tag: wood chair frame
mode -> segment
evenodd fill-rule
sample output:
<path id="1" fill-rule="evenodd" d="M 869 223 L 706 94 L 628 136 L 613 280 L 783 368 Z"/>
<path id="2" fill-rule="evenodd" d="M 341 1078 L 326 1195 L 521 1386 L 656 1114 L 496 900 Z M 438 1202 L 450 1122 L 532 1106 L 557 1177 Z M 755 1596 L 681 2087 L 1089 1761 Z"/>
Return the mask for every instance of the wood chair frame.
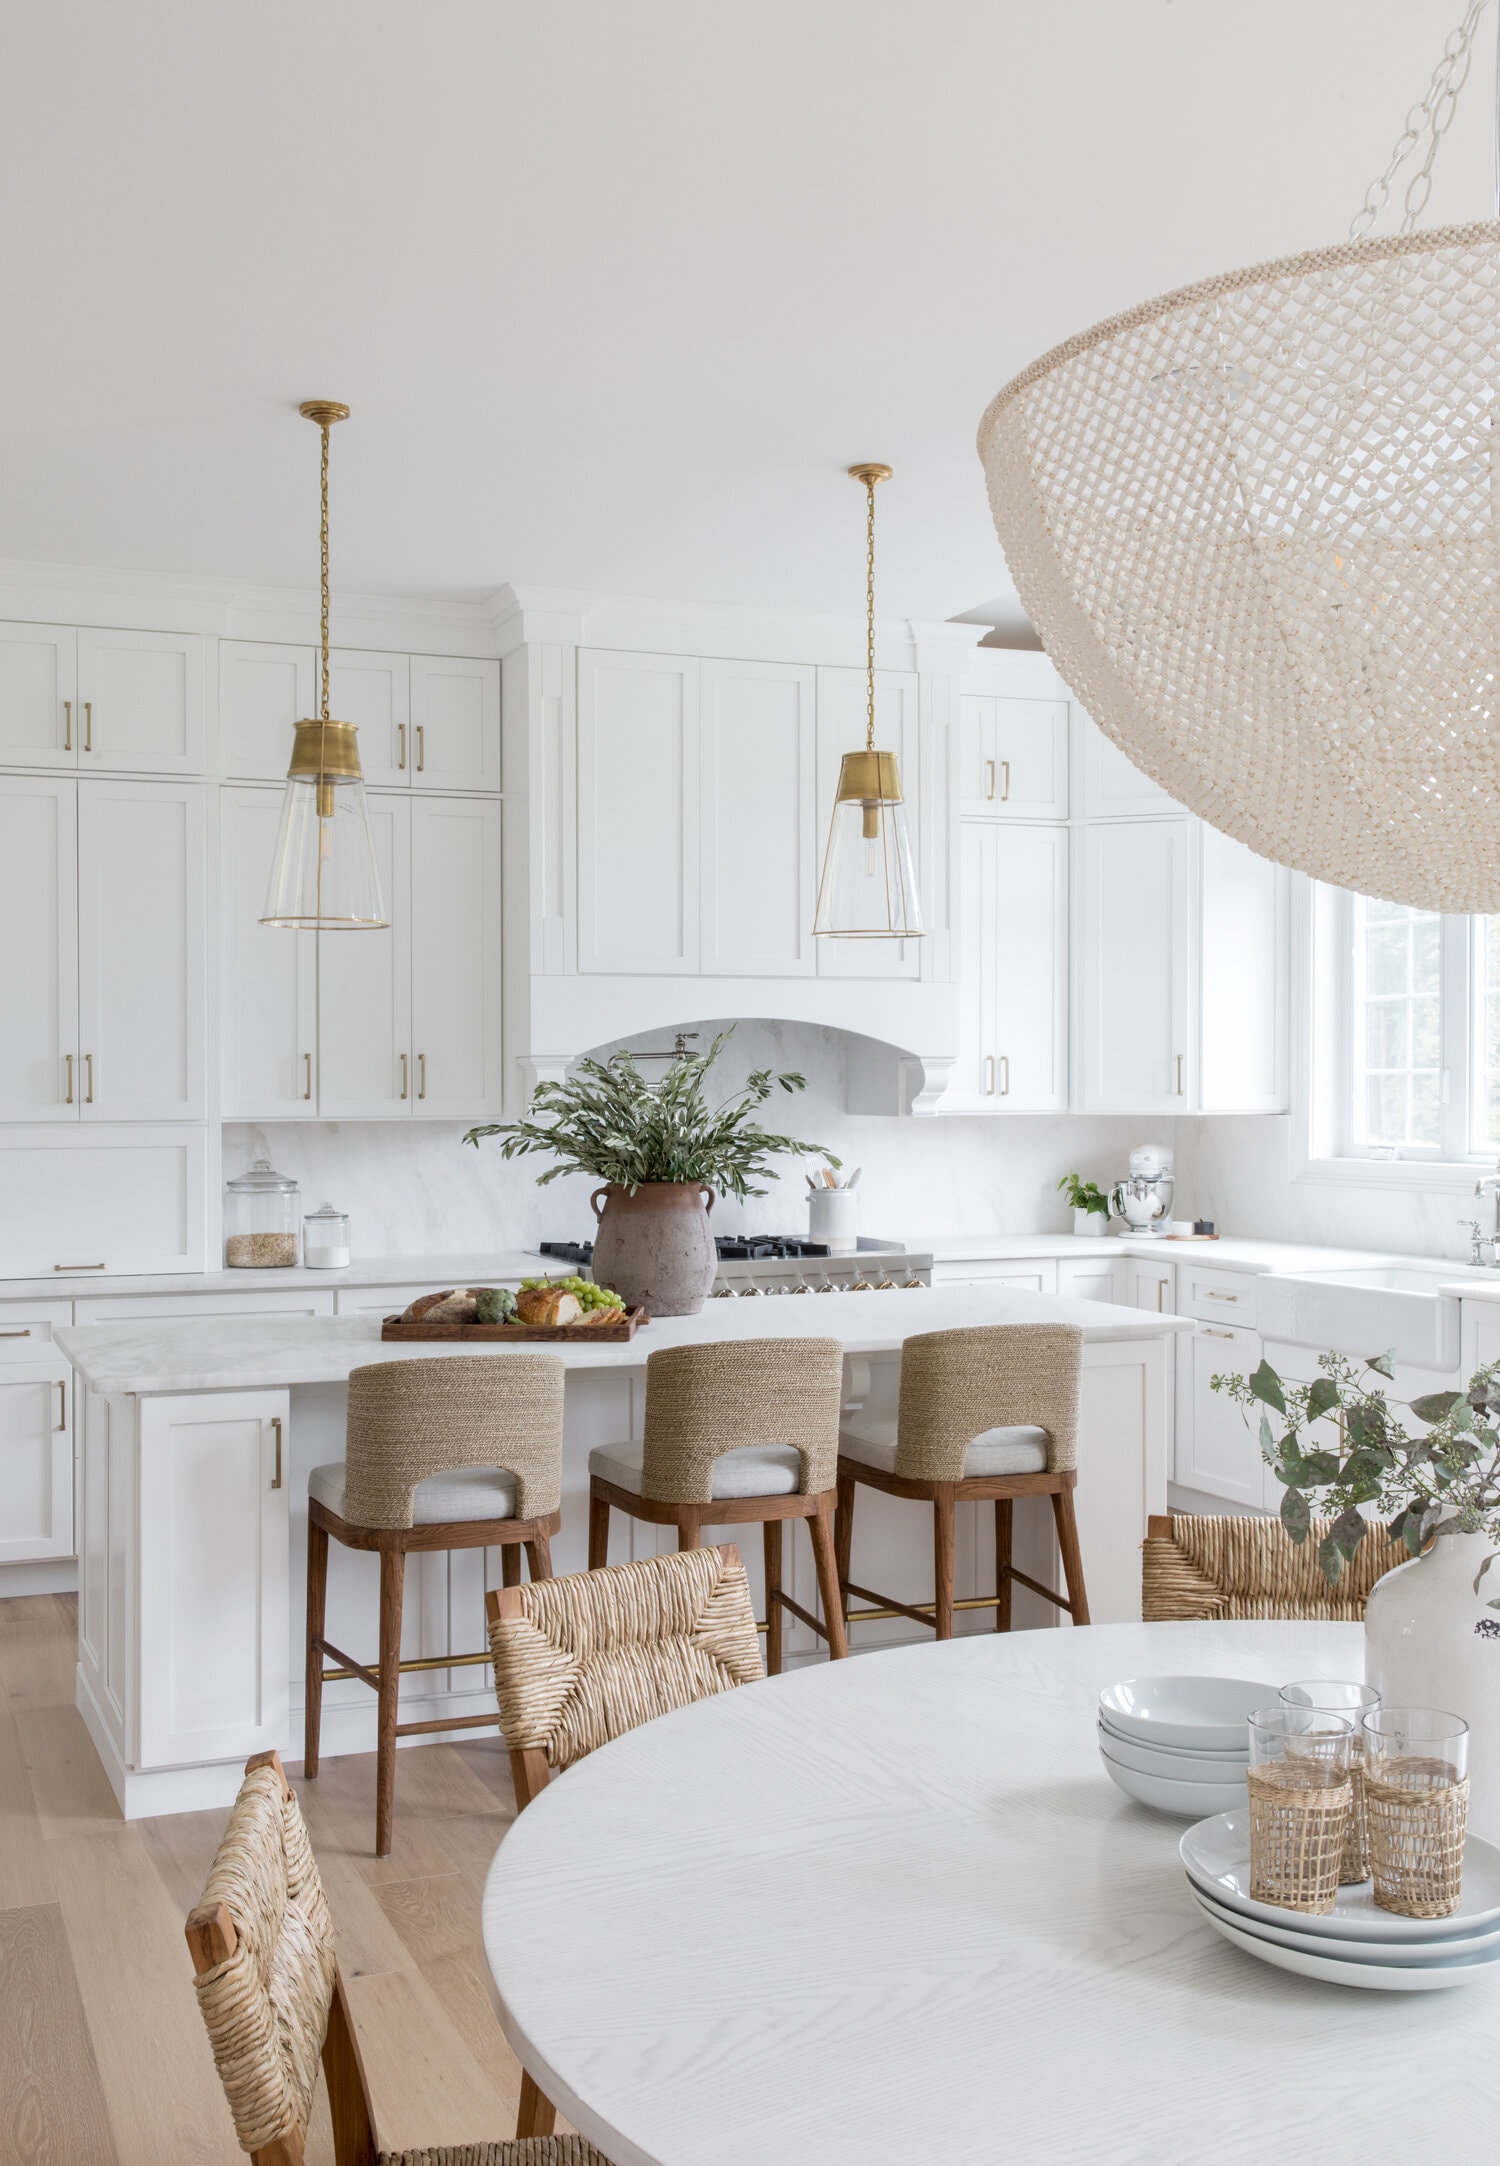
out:
<path id="1" fill-rule="evenodd" d="M 494 1715 L 454 1716 L 402 1723 L 397 1720 L 400 1674 L 489 1664 L 489 1652 L 400 1660 L 405 1560 L 407 1553 L 500 1547 L 504 1584 L 519 1585 L 523 1547 L 532 1580 L 551 1577 L 550 1538 L 561 1526 L 559 1511 L 530 1520 L 498 1519 L 433 1523 L 401 1528 L 372 1528 L 349 1523 L 310 1497 L 307 1568 L 304 1775 L 311 1780 L 319 1773 L 322 1696 L 324 1683 L 355 1677 L 378 1694 L 375 1856 L 386 1857 L 392 1849 L 397 1738 L 496 1725 Z M 379 1658 L 375 1666 L 360 1663 L 325 1638 L 329 1540 L 353 1549 L 380 1553 Z M 325 1654 L 338 1666 L 324 1668 Z"/>

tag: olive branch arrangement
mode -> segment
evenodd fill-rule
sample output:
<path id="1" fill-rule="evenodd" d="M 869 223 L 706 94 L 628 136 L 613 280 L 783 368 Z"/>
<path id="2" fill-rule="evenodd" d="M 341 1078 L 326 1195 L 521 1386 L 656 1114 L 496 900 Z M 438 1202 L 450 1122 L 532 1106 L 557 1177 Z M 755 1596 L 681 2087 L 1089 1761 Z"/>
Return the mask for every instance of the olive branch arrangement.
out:
<path id="1" fill-rule="evenodd" d="M 1260 1454 L 1284 1488 L 1279 1516 L 1295 1544 L 1309 1536 L 1314 1505 L 1334 1522 L 1319 1544 L 1318 1559 L 1329 1584 L 1335 1584 L 1370 1527 L 1364 1506 L 1389 1520 L 1389 1531 L 1415 1558 L 1435 1532 L 1484 1533 L 1500 1548 L 1500 1361 L 1475 1371 L 1465 1390 L 1443 1390 L 1406 1402 L 1394 1401 L 1370 1378 L 1393 1379 L 1392 1356 L 1383 1353 L 1358 1364 L 1336 1353 L 1318 1356 L 1319 1377 L 1306 1384 L 1289 1384 L 1263 1359 L 1252 1376 L 1213 1376 L 1210 1385 L 1251 1411 L 1258 1405 Z M 1396 1415 L 1402 1406 L 1423 1427 L 1416 1434 Z M 1476 1592 L 1495 1557 L 1489 1555 L 1474 1582 Z"/>

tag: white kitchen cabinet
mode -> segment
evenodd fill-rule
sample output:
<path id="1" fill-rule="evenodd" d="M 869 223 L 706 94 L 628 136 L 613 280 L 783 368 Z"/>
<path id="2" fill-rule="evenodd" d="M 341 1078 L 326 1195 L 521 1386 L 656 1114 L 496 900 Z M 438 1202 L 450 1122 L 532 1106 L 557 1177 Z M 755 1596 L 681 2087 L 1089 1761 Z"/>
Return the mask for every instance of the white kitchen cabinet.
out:
<path id="1" fill-rule="evenodd" d="M 812 926 L 818 873 L 816 673 L 812 668 L 770 663 L 704 662 L 700 666 L 701 971 L 706 975 L 794 976 L 811 974 L 817 966 Z"/>
<path id="2" fill-rule="evenodd" d="M 74 728 L 80 768 L 160 774 L 202 774 L 206 761 L 206 641 L 194 634 L 84 628 L 77 634 L 77 683 L 79 715 Z"/>
<path id="3" fill-rule="evenodd" d="M 281 815 L 283 792 L 278 788 L 233 786 L 219 792 L 219 892 L 221 996 L 221 1113 L 228 1121 L 310 1117 L 316 1110 L 318 1030 L 317 1003 L 317 934 L 260 924 Z M 361 932 L 331 936 L 351 941 L 380 936 Z"/>
<path id="4" fill-rule="evenodd" d="M 1175 1114 L 1191 1110 L 1193 1086 L 1191 1010 L 1193 835 L 1187 818 L 1089 823 L 1082 832 L 1077 1023 L 1078 1111 Z"/>
<path id="5" fill-rule="evenodd" d="M 496 660 L 413 655 L 409 663 L 409 720 L 408 774 L 416 790 L 498 792 L 501 785 L 500 671 Z"/>
<path id="6" fill-rule="evenodd" d="M 1056 1289 L 1059 1296 L 1116 1303 L 1120 1302 L 1125 1289 L 1125 1266 L 1122 1258 L 1105 1255 L 1098 1258 L 1069 1257 L 1058 1260 Z"/>
<path id="7" fill-rule="evenodd" d="M 1129 818 L 1178 810 L 1168 793 L 1131 762 L 1075 704 L 1073 708 L 1073 773 L 1072 810 L 1086 818 Z"/>
<path id="8" fill-rule="evenodd" d="M 934 1285 L 979 1284 L 1047 1294 L 1057 1293 L 1057 1265 L 1051 1258 L 955 1259 L 934 1262 L 932 1277 Z"/>
<path id="9" fill-rule="evenodd" d="M 1171 1261 L 1131 1257 L 1125 1263 L 1125 1300 L 1127 1305 L 1158 1314 L 1174 1314 L 1174 1267 Z"/>
<path id="10" fill-rule="evenodd" d="M 864 749 L 867 731 L 868 680 L 864 670 L 822 667 L 817 670 L 817 795 L 816 828 L 821 852 L 829 830 L 843 755 Z M 919 805 L 923 783 L 920 760 L 917 674 L 885 670 L 875 672 L 875 742 L 878 749 L 896 754 L 905 801 L 906 821 L 918 891 L 924 894 Z M 823 938 L 817 940 L 819 974 L 826 977 L 913 979 L 920 978 L 922 940 Z M 872 886 L 884 877 L 878 853 L 871 848 L 869 871 Z"/>
<path id="11" fill-rule="evenodd" d="M 381 890 L 390 924 L 386 929 L 319 934 L 317 1105 L 324 1118 L 403 1118 L 411 1113 L 415 1086 L 411 1049 L 411 847 L 410 800 L 373 794 L 367 799 Z"/>
<path id="12" fill-rule="evenodd" d="M 82 725 L 77 703 L 77 634 L 72 626 L 0 622 L 0 766 L 75 767 Z"/>
<path id="13" fill-rule="evenodd" d="M 143 1770 L 286 1747 L 288 1717 L 290 1472 L 287 1392 L 266 1391 L 139 1399 L 137 1484 L 139 1649 L 135 1680 L 137 1748 L 133 1764 Z"/>
<path id="14" fill-rule="evenodd" d="M 1258 1367 L 1262 1352 L 1260 1336 L 1252 1330 L 1214 1324 L 1178 1336 L 1178 1411 L 1174 1478 L 1180 1486 L 1258 1511 L 1267 1507 L 1266 1471 L 1259 1448 L 1258 1412 L 1247 1413 L 1236 1401 L 1210 1388 L 1213 1375 L 1250 1374 Z"/>
<path id="15" fill-rule="evenodd" d="M 198 784 L 90 779 L 78 784 L 78 944 L 80 1115 L 85 1121 L 198 1119 L 204 1114 L 205 1000 L 205 887 L 203 790 Z"/>
<path id="16" fill-rule="evenodd" d="M 964 818 L 1062 820 L 1068 813 L 1068 701 L 963 693 L 960 708 L 960 809 Z"/>
<path id="17" fill-rule="evenodd" d="M 365 783 L 378 787 L 409 787 L 414 756 L 410 725 L 410 664 L 405 654 L 335 648 L 330 654 L 330 715 L 357 728 L 360 760 Z M 319 712 L 315 704 L 308 715 Z"/>
<path id="18" fill-rule="evenodd" d="M 457 1120 L 500 1115 L 502 1087 L 499 984 L 501 967 L 501 820 L 499 803 L 473 797 L 415 799 L 410 808 L 411 1108 L 414 1115 Z M 324 956 L 335 941 L 356 936 L 321 935 Z"/>
<path id="19" fill-rule="evenodd" d="M 10 776 L 0 786 L 0 924 L 8 930 L 0 945 L 0 1121 L 77 1121 L 81 1081 L 77 1052 L 77 784 L 69 778 Z"/>
<path id="20" fill-rule="evenodd" d="M 15 1125 L 0 1129 L 0 1278 L 47 1277 L 68 1288 L 102 1273 L 183 1273 L 204 1269 L 204 1194 L 208 1136 L 204 1126 L 138 1122 L 93 1128 Z"/>
<path id="21" fill-rule="evenodd" d="M 87 1325 L 182 1319 L 214 1315 L 289 1318 L 332 1316 L 336 1313 L 334 1288 L 299 1283 L 264 1291 L 163 1294 L 103 1294 L 75 1303 L 76 1324 Z M 248 1269 L 240 1275 L 253 1281 L 258 1274 Z"/>
<path id="22" fill-rule="evenodd" d="M 36 1328 L 0 1313 L 0 1564 L 68 1557 L 74 1554 L 73 1501 L 73 1387 L 71 1371 L 61 1354 L 38 1342 L 30 1360 L 7 1359 L 22 1342 L 9 1339 L 9 1333 Z"/>
<path id="23" fill-rule="evenodd" d="M 219 642 L 219 768 L 228 777 L 249 780 L 284 781 L 290 761 L 295 723 L 318 713 L 317 651 L 307 646 L 223 640 Z"/>
<path id="24" fill-rule="evenodd" d="M 992 821 L 965 821 L 960 828 L 960 1053 L 948 1094 L 953 1111 L 1011 1112 L 1066 1110 L 1068 1099 L 1067 1018 L 1068 952 L 1068 830 L 1061 826 L 1004 826 Z"/>
<path id="25" fill-rule="evenodd" d="M 656 976 L 696 974 L 699 969 L 700 664 L 690 659 L 641 653 L 583 650 L 578 653 L 578 950 L 580 971 Z"/>
<path id="26" fill-rule="evenodd" d="M 1290 873 L 1202 823 L 1198 824 L 1199 868 L 1198 1111 L 1258 1113 L 1285 1111 L 1289 1105 L 1290 939 Z"/>

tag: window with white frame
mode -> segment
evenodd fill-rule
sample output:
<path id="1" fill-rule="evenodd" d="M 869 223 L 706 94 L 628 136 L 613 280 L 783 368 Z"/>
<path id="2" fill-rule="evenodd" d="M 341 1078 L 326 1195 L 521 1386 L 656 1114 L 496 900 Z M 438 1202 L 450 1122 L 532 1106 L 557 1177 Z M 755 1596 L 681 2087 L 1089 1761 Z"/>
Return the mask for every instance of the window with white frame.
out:
<path id="1" fill-rule="evenodd" d="M 1341 1112 L 1339 1147 L 1342 1156 L 1450 1161 L 1495 1157 L 1500 1148 L 1500 918 L 1445 916 L 1349 894 L 1338 896 L 1337 1096 Z"/>

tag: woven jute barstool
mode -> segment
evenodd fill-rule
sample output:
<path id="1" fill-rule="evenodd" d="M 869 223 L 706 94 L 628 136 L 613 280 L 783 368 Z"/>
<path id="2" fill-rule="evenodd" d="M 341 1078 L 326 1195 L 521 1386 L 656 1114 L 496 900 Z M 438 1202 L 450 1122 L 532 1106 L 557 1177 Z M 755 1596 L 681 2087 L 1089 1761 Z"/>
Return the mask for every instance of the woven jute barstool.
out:
<path id="1" fill-rule="evenodd" d="M 1262 1516 L 1152 1514 L 1142 1549 L 1142 1617 L 1147 1623 L 1198 1619 L 1363 1621 L 1369 1594 L 1377 1579 L 1407 1559 L 1407 1549 L 1374 1523 L 1343 1569 L 1337 1584 L 1330 1587 L 1318 1562 L 1319 1545 L 1331 1528 L 1332 1520 L 1313 1520 L 1307 1541 L 1295 1545 L 1280 1520 Z"/>
<path id="2" fill-rule="evenodd" d="M 489 1592 L 486 1598 L 496 1690 L 519 1812 L 560 1772 L 614 1738 L 653 1718 L 762 1677 L 758 1634 L 745 1571 L 737 1546 L 724 1544 Z M 517 2135 L 549 2135 L 556 2110 L 524 2072 Z"/>
<path id="3" fill-rule="evenodd" d="M 354 1676 L 378 1693 L 376 1856 L 389 1855 L 393 1835 L 396 1738 L 490 1725 L 492 1717 L 476 1715 L 398 1722 L 399 1675 L 404 1671 L 459 1668 L 488 1662 L 486 1653 L 400 1660 L 406 1553 L 500 1546 L 505 1584 L 519 1582 L 523 1547 L 533 1580 L 550 1576 L 550 1537 L 560 1525 L 564 1365 L 555 1355 L 510 1353 L 386 1362 L 357 1368 L 349 1376 L 345 1461 L 313 1469 L 309 1479 L 304 1773 L 318 1774 L 323 1684 Z M 380 1555 L 379 1660 L 373 1669 L 335 1647 L 324 1635 L 329 1539 Z M 325 1654 L 338 1666 L 324 1669 Z"/>
<path id="4" fill-rule="evenodd" d="M 662 1349 L 648 1357 L 643 1443 L 603 1446 L 590 1452 L 590 1568 L 607 1564 L 611 1509 L 651 1523 L 676 1526 L 680 1550 L 700 1546 L 704 1526 L 762 1523 L 766 1590 L 767 1671 L 781 1671 L 783 1610 L 827 1640 L 831 1657 L 843 1657 L 847 1643 L 835 1561 L 834 1524 L 843 1352 L 835 1339 L 770 1339 Z M 782 1524 L 800 1519 L 808 1523 L 823 1610 L 821 1621 L 787 1594 L 783 1586 Z"/>
<path id="5" fill-rule="evenodd" d="M 252 1757 L 200 1903 L 184 1928 L 196 1975 L 196 1992 L 240 2144 L 258 2166 L 304 2166 L 305 2140 L 321 2056 L 333 2131 L 335 2166 L 609 2166 L 581 2136 L 457 2144 L 392 2152 L 380 2149 L 370 2092 L 335 1951 L 332 1919 L 300 1809 L 275 1752 Z"/>
<path id="6" fill-rule="evenodd" d="M 837 1556 L 841 1590 L 873 1606 L 847 1612 L 848 1622 L 899 1615 L 935 1628 L 938 1639 L 951 1638 L 956 1608 L 995 1608 L 997 1632 L 1011 1629 L 1011 1586 L 1020 1583 L 1087 1625 L 1089 1614 L 1074 1508 L 1082 1335 L 1075 1327 L 1048 1324 L 991 1326 L 919 1334 L 903 1342 L 897 1421 L 845 1420 L 838 1460 Z M 910 1605 L 850 1581 L 855 1497 L 860 1483 L 934 1508 L 934 1603 Z M 996 1517 L 996 1595 L 954 1601 L 955 1508 L 959 1502 L 994 1500 Z M 1066 1599 L 1012 1564 L 1013 1506 L 1017 1497 L 1050 1496 L 1067 1592 Z"/>

